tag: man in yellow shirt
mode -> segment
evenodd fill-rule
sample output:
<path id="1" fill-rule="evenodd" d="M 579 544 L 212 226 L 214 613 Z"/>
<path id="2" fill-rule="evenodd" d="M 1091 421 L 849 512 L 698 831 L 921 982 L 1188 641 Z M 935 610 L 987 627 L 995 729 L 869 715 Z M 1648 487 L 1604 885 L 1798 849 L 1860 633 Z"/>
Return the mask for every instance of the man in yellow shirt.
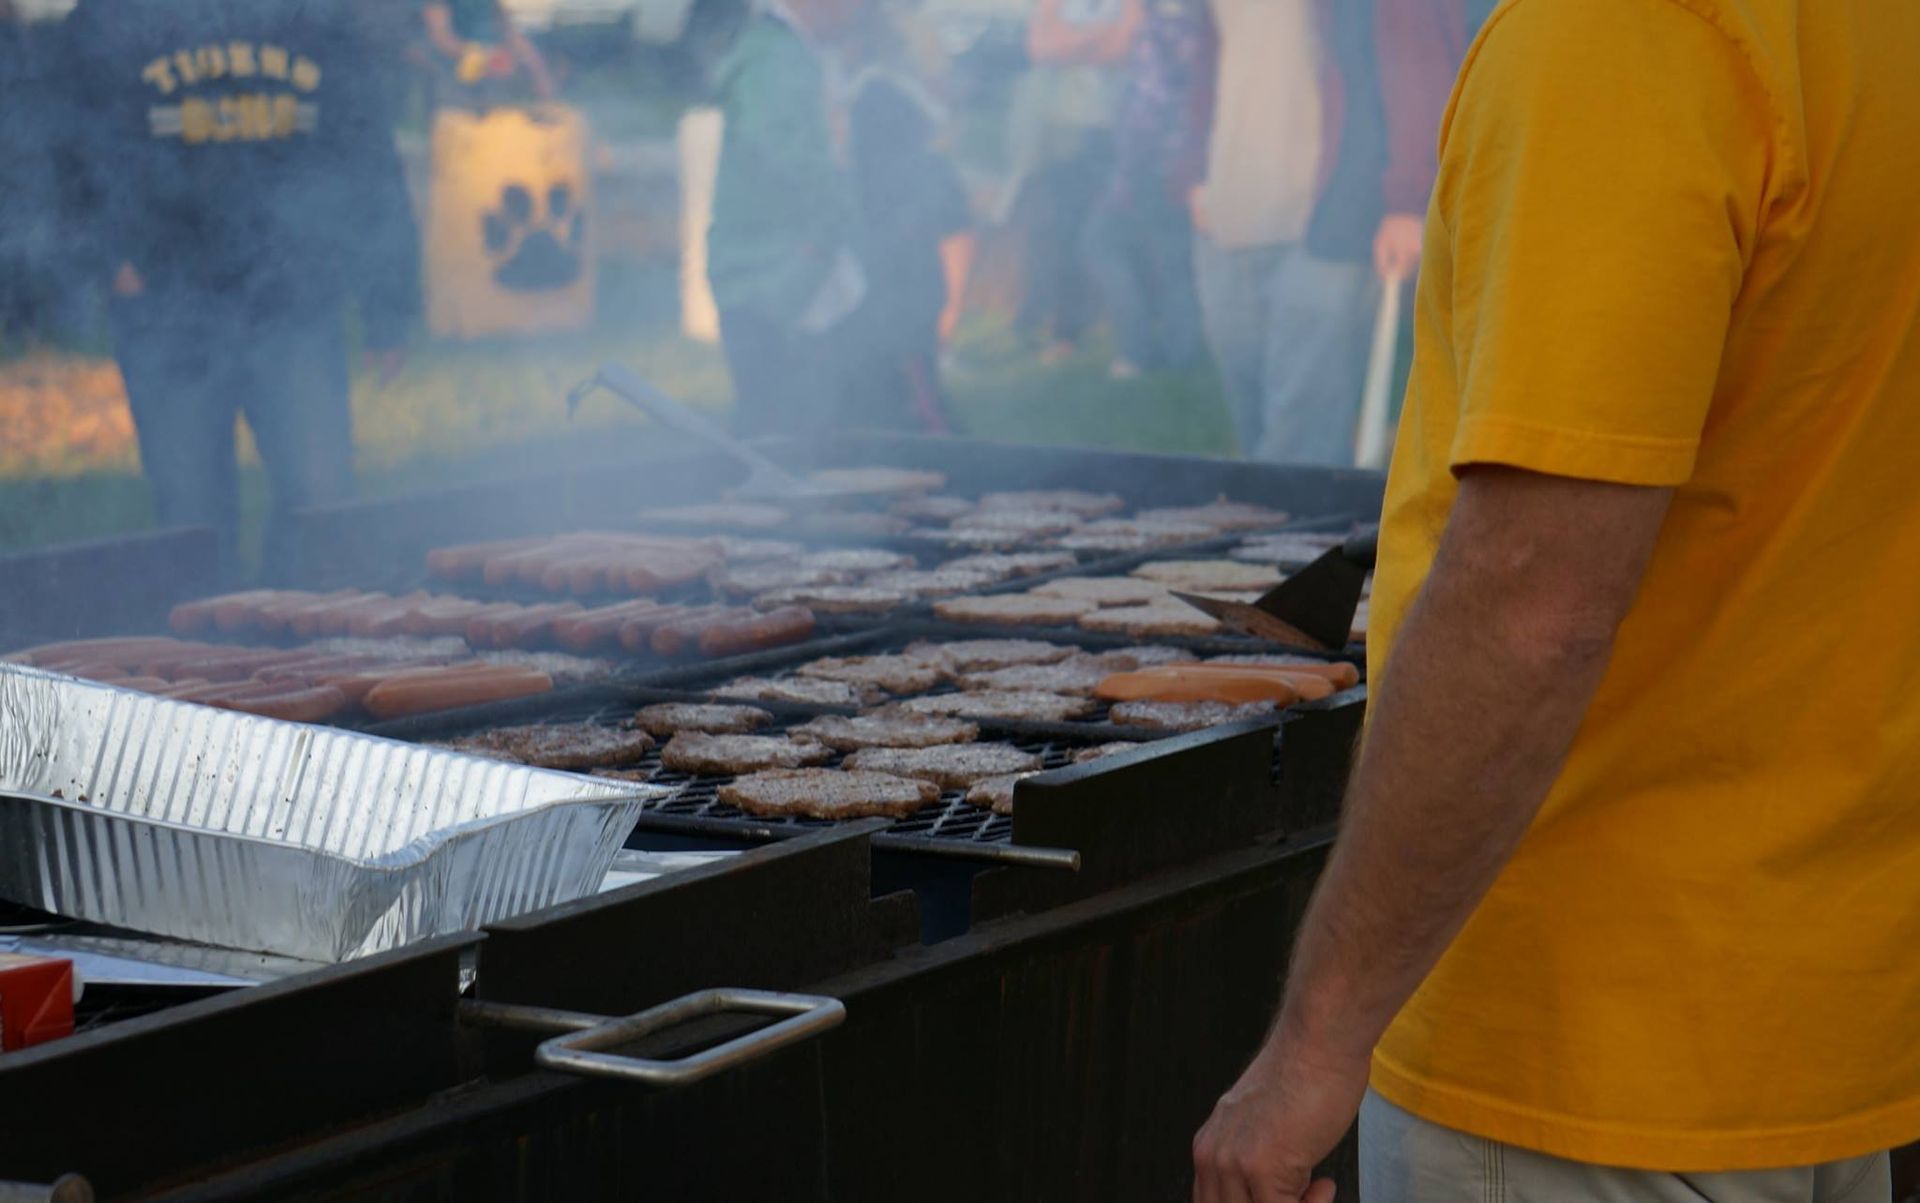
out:
<path id="1" fill-rule="evenodd" d="M 1373 617 L 1373 712 L 1340 839 L 1302 931 L 1274 1034 L 1195 1139 L 1197 1201 L 1328 1199 L 1308 1175 L 1360 1110 L 1365 1203 L 1440 1200 L 1887 1200 L 1886 1147 L 1920 1136 L 1920 477 L 1920 11 L 1910 0 L 1506 0 L 1468 55 L 1443 130 L 1417 306 L 1417 355 L 1389 482 Z"/>

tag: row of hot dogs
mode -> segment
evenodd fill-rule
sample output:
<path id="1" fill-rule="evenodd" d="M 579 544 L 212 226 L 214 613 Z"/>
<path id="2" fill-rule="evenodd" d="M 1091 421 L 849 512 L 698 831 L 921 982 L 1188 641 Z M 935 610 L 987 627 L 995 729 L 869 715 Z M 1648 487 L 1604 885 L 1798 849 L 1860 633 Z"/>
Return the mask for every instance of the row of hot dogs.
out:
<path id="1" fill-rule="evenodd" d="M 293 721 L 318 722 L 340 718 L 356 710 L 379 720 L 542 693 L 554 688 L 551 675 L 534 667 L 469 658 L 423 657 L 408 658 L 307 649 L 248 648 L 156 637 L 127 637 L 83 640 L 44 645 L 8 656 L 5 660 L 166 697 Z"/>

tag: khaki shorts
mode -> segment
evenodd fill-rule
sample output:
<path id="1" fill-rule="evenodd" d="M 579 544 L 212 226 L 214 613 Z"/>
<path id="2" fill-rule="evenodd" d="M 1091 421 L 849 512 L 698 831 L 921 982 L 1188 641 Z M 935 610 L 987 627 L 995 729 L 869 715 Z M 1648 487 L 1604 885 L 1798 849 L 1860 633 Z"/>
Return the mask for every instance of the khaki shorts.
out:
<path id="1" fill-rule="evenodd" d="M 1361 1203 L 1756 1203 L 1889 1203 L 1891 1192 L 1889 1157 L 1883 1153 L 1816 1166 L 1757 1171 L 1677 1174 L 1620 1169 L 1575 1162 L 1475 1137 L 1422 1120 L 1369 1090 L 1360 1113 Z"/>

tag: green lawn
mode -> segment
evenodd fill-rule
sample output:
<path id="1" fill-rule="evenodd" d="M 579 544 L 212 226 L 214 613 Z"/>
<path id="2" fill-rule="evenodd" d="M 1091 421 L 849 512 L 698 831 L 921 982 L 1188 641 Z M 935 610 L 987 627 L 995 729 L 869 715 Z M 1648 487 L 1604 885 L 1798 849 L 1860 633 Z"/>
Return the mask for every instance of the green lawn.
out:
<path id="1" fill-rule="evenodd" d="M 658 453 L 667 434 L 613 398 L 590 398 L 574 421 L 567 420 L 562 399 L 570 385 L 604 359 L 623 362 L 684 403 L 723 412 L 731 393 L 718 349 L 689 342 L 654 315 L 640 334 L 611 331 L 528 342 L 424 345 L 415 352 L 402 376 L 383 391 L 365 376 L 355 381 L 354 402 L 360 490 L 373 496 L 530 472 L 542 466 L 614 460 Z M 1233 438 L 1215 383 L 1206 376 L 1150 377 L 1120 384 L 1108 380 L 1098 348 L 1063 364 L 1042 367 L 1002 329 L 983 323 L 963 331 L 949 387 L 962 433 L 982 438 L 1229 455 Z M 130 447 L 85 463 L 65 459 L 0 477 L 0 548 L 115 534 L 151 524 L 151 508 Z M 242 503 L 250 546 L 267 502 L 264 479 L 248 448 L 243 458 Z"/>

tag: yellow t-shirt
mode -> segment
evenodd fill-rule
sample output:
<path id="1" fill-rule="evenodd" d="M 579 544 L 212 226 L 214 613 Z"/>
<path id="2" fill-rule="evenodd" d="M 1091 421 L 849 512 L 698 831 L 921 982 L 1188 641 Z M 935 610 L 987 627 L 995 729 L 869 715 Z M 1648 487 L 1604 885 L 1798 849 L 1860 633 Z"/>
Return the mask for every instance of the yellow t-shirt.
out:
<path id="1" fill-rule="evenodd" d="M 1920 4 L 1910 0 L 1509 0 L 1492 17 L 1464 68 L 1445 125 L 1418 300 L 1415 363 L 1390 477 L 1372 628 L 1377 679 L 1391 676 L 1394 635 L 1429 568 L 1463 466 L 1486 464 L 1678 490 L 1639 595 L 1564 772 L 1507 869 L 1377 1049 L 1372 1083 L 1390 1100 L 1439 1124 L 1586 1162 L 1682 1171 L 1800 1165 L 1861 1154 L 1920 1136 L 1920 284 Z"/>

